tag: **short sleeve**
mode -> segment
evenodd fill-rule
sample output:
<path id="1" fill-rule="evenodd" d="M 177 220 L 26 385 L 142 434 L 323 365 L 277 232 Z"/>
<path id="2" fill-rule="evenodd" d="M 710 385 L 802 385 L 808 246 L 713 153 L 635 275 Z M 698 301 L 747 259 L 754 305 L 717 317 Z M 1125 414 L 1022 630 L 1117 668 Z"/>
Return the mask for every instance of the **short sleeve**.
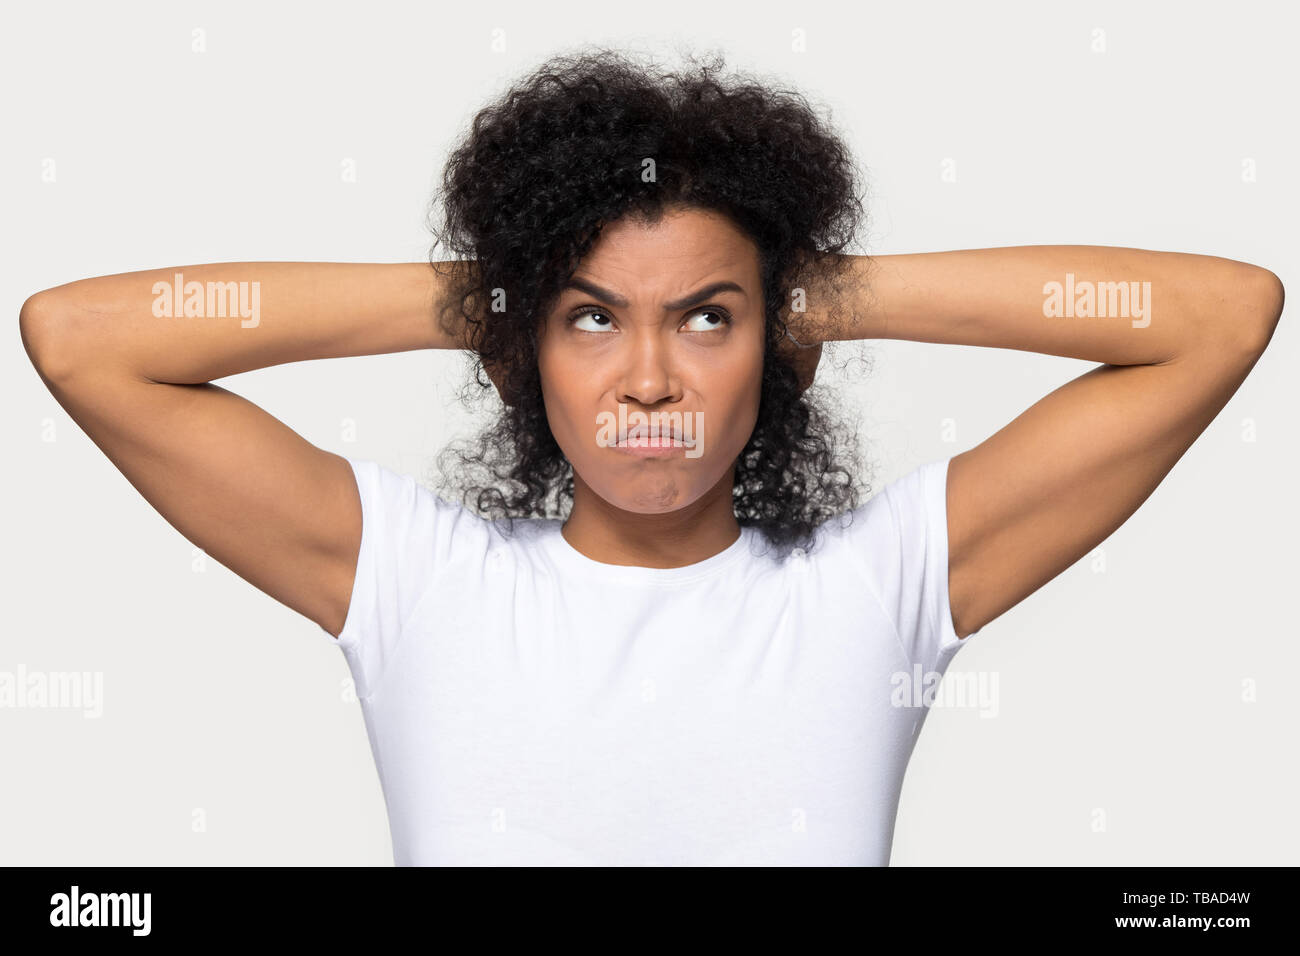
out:
<path id="1" fill-rule="evenodd" d="M 948 554 L 947 489 L 948 458 L 924 464 L 885 486 L 862 510 L 865 518 L 856 545 L 863 551 L 876 594 L 896 629 L 900 641 L 912 664 L 920 663 L 924 671 L 943 671 L 954 654 L 980 631 L 976 630 L 959 639 L 954 626 L 950 604 Z"/>
<path id="2" fill-rule="evenodd" d="M 399 646 L 403 628 L 419 601 L 434 582 L 440 562 L 439 551 L 448 545 L 456 509 L 408 476 L 401 475 L 373 461 L 348 459 L 353 471 L 362 509 L 362 534 L 349 606 L 337 643 L 348 659 L 360 697 L 370 695 Z"/>

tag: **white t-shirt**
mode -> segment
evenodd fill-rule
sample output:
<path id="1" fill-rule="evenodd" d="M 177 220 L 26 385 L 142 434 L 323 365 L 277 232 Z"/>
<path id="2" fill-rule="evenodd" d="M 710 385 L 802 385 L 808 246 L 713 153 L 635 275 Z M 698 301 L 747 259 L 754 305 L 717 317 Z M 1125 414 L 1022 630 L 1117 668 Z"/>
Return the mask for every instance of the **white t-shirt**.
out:
<path id="1" fill-rule="evenodd" d="M 350 607 L 338 641 L 354 678 L 387 807 L 396 865 L 887 865 L 905 768 L 927 711 L 918 691 L 937 680 L 961 645 L 951 621 L 947 574 L 946 459 L 924 465 L 886 486 L 856 510 L 822 524 L 817 545 L 780 563 L 750 527 L 726 550 L 690 566 L 662 569 L 603 564 L 582 555 L 562 537 L 559 520 L 517 519 L 514 534 L 373 461 L 351 459 L 363 509 L 363 533 Z"/>

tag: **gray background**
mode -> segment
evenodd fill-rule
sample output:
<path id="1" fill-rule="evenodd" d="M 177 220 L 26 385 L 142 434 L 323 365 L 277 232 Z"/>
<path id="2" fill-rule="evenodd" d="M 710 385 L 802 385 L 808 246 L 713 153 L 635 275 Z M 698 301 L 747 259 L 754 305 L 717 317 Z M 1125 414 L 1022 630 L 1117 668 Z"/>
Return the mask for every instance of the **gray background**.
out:
<path id="1" fill-rule="evenodd" d="M 415 261 L 427 258 L 426 204 L 442 161 L 475 110 L 539 60 L 588 40 L 671 56 L 676 45 L 726 51 L 729 65 L 789 81 L 827 109 L 867 171 L 872 221 L 863 249 L 878 254 L 1021 244 L 1104 244 L 1212 254 L 1263 264 L 1297 288 L 1296 18 L 1289 3 L 766 4 L 360 4 L 219 3 L 6 5 L 0 42 L 5 148 L 0 151 L 4 263 L 0 284 L 11 321 L 1 354 L 5 472 L 1 669 L 102 673 L 103 716 L 61 708 L 0 708 L 0 864 L 391 864 L 383 799 L 343 655 L 316 626 L 211 561 L 196 571 L 194 549 L 149 506 L 47 393 L 20 347 L 16 315 L 29 293 L 86 276 L 211 261 L 270 260 Z M 1286 318 L 1252 376 L 1139 512 L 1093 553 L 971 639 L 947 676 L 998 680 L 996 717 L 972 708 L 936 708 L 918 742 L 902 795 L 893 864 L 1296 864 L 1296 696 L 1284 684 L 1296 667 L 1296 332 Z M 862 416 L 877 486 L 922 463 L 969 449 L 1091 363 L 1005 350 L 887 341 L 867 347 L 875 367 L 821 368 L 847 414 Z M 468 366 L 460 354 L 423 352 L 291 364 L 220 380 L 325 448 L 418 475 L 441 446 L 473 425 L 454 397 Z M 355 161 L 356 182 L 341 179 L 344 160 Z"/>

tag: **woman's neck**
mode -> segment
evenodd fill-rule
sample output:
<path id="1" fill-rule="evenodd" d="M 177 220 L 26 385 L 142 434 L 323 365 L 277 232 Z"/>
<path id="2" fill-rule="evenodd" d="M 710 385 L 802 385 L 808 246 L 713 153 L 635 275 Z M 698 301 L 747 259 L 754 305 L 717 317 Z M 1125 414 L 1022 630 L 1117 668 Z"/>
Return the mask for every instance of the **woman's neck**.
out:
<path id="1" fill-rule="evenodd" d="M 741 532 L 732 505 L 732 477 L 730 473 L 701 498 L 687 506 L 659 513 L 637 513 L 614 507 L 574 475 L 574 507 L 561 529 L 565 540 L 584 556 L 601 563 L 656 568 L 677 568 L 701 562 L 725 550 L 738 540 Z"/>

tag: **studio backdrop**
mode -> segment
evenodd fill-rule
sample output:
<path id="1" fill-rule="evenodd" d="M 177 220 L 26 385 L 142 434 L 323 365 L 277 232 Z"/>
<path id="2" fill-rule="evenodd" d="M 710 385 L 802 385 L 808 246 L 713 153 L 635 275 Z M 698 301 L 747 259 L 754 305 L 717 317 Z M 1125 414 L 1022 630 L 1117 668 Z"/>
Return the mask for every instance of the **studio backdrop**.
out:
<path id="1" fill-rule="evenodd" d="M 18 309 L 31 293 L 80 278 L 205 262 L 300 261 L 417 262 L 430 258 L 428 207 L 440 168 L 474 112 L 548 57 L 596 43 L 677 64 L 681 53 L 722 53 L 728 66 L 804 92 L 851 146 L 869 192 L 860 252 L 871 255 L 1036 244 L 1090 244 L 1200 253 L 1259 263 L 1295 287 L 1300 136 L 1294 123 L 1296 9 L 1285 3 L 829 3 L 714 5 L 668 1 L 656 4 L 67 3 L 6 5 L 0 31 L 3 296 L 11 319 L 0 359 L 4 461 L 2 598 L 9 618 L 0 638 L 0 864 L 390 864 L 393 858 L 382 791 L 345 658 L 318 626 L 242 581 L 170 527 L 68 416 L 40 380 L 19 339 Z M 1136 514 L 1091 553 L 974 636 L 950 667 L 912 755 L 896 823 L 891 864 L 1295 864 L 1297 696 L 1285 686 L 1297 663 L 1297 337 L 1286 316 L 1251 376 Z M 862 472 L 875 490 L 916 467 L 973 448 L 1045 395 L 1088 369 L 1088 362 L 1011 350 L 881 340 L 827 345 L 816 384 L 862 429 Z M 459 398 L 472 366 L 465 353 L 417 351 L 282 365 L 220 380 L 321 447 L 426 480 L 439 450 L 483 423 Z"/>

